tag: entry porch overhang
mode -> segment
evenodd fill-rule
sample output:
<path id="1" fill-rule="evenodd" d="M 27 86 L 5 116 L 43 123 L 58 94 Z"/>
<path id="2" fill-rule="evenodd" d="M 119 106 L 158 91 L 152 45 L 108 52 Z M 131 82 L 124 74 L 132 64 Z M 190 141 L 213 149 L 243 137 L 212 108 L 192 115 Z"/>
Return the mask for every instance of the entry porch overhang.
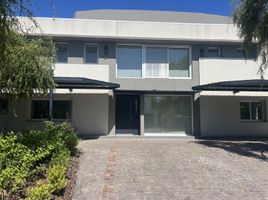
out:
<path id="1" fill-rule="evenodd" d="M 54 80 L 57 85 L 56 88 L 61 89 L 111 89 L 113 90 L 120 87 L 120 85 L 119 84 L 102 81 L 91 79 L 79 77 L 54 77 Z"/>
<path id="2" fill-rule="evenodd" d="M 120 86 L 119 84 L 102 81 L 91 79 L 80 77 L 54 77 L 54 80 L 56 84 L 56 88 L 61 89 L 71 89 L 69 90 L 76 89 L 103 89 L 108 90 L 106 89 L 114 90 L 117 88 L 121 87 Z M 52 112 L 53 108 L 53 91 L 54 90 L 50 89 L 49 96 L 49 116 L 52 121 L 53 116 Z"/>
<path id="3" fill-rule="evenodd" d="M 192 87 L 192 88 L 195 92 L 210 91 L 231 91 L 235 93 L 236 92 L 244 91 L 247 92 L 267 92 L 268 90 L 268 80 L 256 79 L 252 79 L 254 80 L 245 80 L 227 81 L 219 82 L 206 84 Z"/>

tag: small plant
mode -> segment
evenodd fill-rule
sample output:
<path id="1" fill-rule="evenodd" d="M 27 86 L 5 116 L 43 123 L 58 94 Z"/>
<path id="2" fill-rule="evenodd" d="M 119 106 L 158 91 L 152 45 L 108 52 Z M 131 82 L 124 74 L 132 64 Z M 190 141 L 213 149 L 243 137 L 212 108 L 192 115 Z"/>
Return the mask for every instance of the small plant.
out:
<path id="1" fill-rule="evenodd" d="M 4 191 L 5 189 L 9 189 L 14 192 L 24 184 L 26 180 L 29 175 L 29 170 L 33 165 L 35 159 L 30 149 L 28 149 L 25 145 L 18 143 L 18 136 L 12 132 L 5 136 L 0 136 L 0 164 L 1 162 L 0 169 L 0 191 Z"/>
<path id="2" fill-rule="evenodd" d="M 37 181 L 37 182 L 36 186 L 28 190 L 26 196 L 26 200 L 48 200 L 50 199 L 50 195 L 51 187 L 50 185 L 41 181 Z"/>
<path id="3" fill-rule="evenodd" d="M 48 170 L 48 180 L 51 187 L 52 192 L 58 193 L 59 192 L 65 188 L 67 183 L 66 175 L 67 173 L 70 155 L 69 151 L 66 149 L 62 149 L 57 155 L 56 153 L 52 159 L 51 164 Z"/>

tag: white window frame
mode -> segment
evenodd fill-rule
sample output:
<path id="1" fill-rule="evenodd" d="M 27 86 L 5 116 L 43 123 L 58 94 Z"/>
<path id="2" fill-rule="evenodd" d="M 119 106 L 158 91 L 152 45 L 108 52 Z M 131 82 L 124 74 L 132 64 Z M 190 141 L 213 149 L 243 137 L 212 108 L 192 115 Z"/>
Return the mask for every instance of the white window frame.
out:
<path id="1" fill-rule="evenodd" d="M 58 60 L 56 60 L 56 63 L 63 64 L 67 64 L 69 61 L 69 43 L 67 42 L 55 42 L 55 45 L 57 49 L 57 45 L 66 45 L 67 49 L 67 62 L 58 62 Z"/>
<path id="2" fill-rule="evenodd" d="M 213 47 L 211 46 L 207 48 L 207 56 L 205 57 L 212 58 L 221 58 L 221 47 Z M 208 54 L 209 50 L 218 50 L 218 57 L 209 57 Z"/>
<path id="3" fill-rule="evenodd" d="M 240 101 L 239 105 L 239 109 L 240 121 L 243 122 L 264 122 L 265 120 L 265 111 L 264 107 L 265 105 L 265 101 L 257 100 L 253 101 L 255 100 L 242 100 L 244 101 Z M 253 103 L 261 103 L 262 107 L 262 119 L 260 120 L 252 119 L 252 115 L 251 104 Z M 250 119 L 241 119 L 241 116 L 240 111 L 241 113 L 240 107 L 241 103 L 249 103 L 249 107 Z"/>
<path id="4" fill-rule="evenodd" d="M 132 44 L 122 43 L 118 43 L 116 46 L 116 78 L 121 79 L 188 79 L 186 80 L 192 79 L 192 47 L 189 45 L 166 45 L 148 44 L 136 44 L 130 43 Z M 117 74 L 118 69 L 117 60 L 117 52 L 118 46 L 132 46 L 141 47 L 142 49 L 142 66 L 141 71 L 142 69 L 141 77 L 118 77 L 118 72 Z M 168 60 L 167 67 L 167 76 L 165 77 L 146 77 L 145 71 L 146 67 L 146 48 L 149 47 L 153 47 L 158 48 L 156 47 L 163 48 L 167 48 L 167 62 Z M 174 49 L 172 48 L 189 49 L 189 77 L 170 77 L 169 74 L 169 49 Z"/>
<path id="5" fill-rule="evenodd" d="M 143 49 L 143 45 L 141 44 L 136 44 L 130 43 L 132 44 L 124 43 L 120 43 L 116 44 L 116 60 L 115 58 L 116 62 L 116 78 L 121 79 L 142 79 L 143 77 L 143 53 L 144 55 Z M 142 62 L 141 71 L 142 69 L 141 77 L 119 77 L 118 74 L 118 67 L 117 58 L 118 50 L 118 46 L 128 46 L 141 47 L 142 53 Z"/>
<path id="6" fill-rule="evenodd" d="M 86 43 L 84 44 L 83 63 L 86 64 L 91 65 L 91 64 L 95 65 L 93 64 L 99 64 L 99 45 L 96 43 Z M 97 62 L 95 63 L 86 63 L 86 47 L 89 46 L 93 46 L 97 47 Z"/>

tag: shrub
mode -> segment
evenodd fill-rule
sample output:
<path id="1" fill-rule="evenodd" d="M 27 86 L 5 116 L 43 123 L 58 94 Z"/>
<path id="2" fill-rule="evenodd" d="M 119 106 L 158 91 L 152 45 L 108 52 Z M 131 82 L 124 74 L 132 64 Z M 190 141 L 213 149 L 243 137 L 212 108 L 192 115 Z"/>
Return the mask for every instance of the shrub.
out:
<path id="1" fill-rule="evenodd" d="M 35 159 L 30 149 L 28 149 L 25 145 L 18 143 L 18 136 L 12 132 L 5 136 L 0 135 L 0 190 L 2 193 L 4 189 L 8 189 L 12 191 L 15 191 L 25 183 L 26 179 L 29 175 L 29 170 L 32 166 Z"/>
<path id="2" fill-rule="evenodd" d="M 55 186 L 55 192 L 66 186 L 66 180 L 63 178 L 66 173 L 69 160 L 69 151 L 74 152 L 76 146 L 78 142 L 78 138 L 75 132 L 68 123 L 64 123 L 56 125 L 51 122 L 46 122 L 45 126 L 43 130 L 29 130 L 22 133 L 17 133 L 11 132 L 6 135 L 0 135 L 0 193 L 5 192 L 15 192 L 25 184 L 28 177 L 32 174 L 44 171 L 44 167 L 40 167 L 44 163 L 52 159 L 52 163 L 62 163 L 61 165 L 57 164 L 50 164 L 49 171 L 51 181 Z M 55 162 L 58 158 L 59 162 Z M 60 182 L 56 185 L 56 181 Z"/>
<path id="3" fill-rule="evenodd" d="M 50 194 L 51 188 L 50 190 L 51 186 L 50 185 L 40 181 L 37 181 L 37 182 L 36 186 L 28 190 L 26 196 L 26 200 L 49 200 L 50 198 Z"/>
<path id="4" fill-rule="evenodd" d="M 51 191 L 57 193 L 59 192 L 66 187 L 67 181 L 66 176 L 68 168 L 69 161 L 70 155 L 69 151 L 66 149 L 64 149 L 59 152 L 59 153 L 54 155 L 52 159 L 51 163 L 48 170 L 48 179 L 49 183 L 51 186 Z"/>
<path id="5" fill-rule="evenodd" d="M 78 138 L 76 133 L 69 123 L 65 122 L 64 122 L 60 124 L 56 125 L 52 122 L 45 122 L 45 128 L 44 130 L 46 133 L 48 135 L 56 141 L 57 141 L 63 144 L 60 145 L 62 145 L 68 149 L 73 154 L 78 143 Z"/>

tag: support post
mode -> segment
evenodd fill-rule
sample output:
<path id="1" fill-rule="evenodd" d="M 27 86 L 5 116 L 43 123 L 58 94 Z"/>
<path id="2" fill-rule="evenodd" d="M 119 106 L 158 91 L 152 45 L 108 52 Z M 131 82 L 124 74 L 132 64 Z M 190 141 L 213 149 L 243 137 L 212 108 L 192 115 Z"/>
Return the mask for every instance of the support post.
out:
<path id="1" fill-rule="evenodd" d="M 49 92 L 49 120 L 51 120 L 52 122 L 53 118 L 53 89 L 50 89 Z"/>

